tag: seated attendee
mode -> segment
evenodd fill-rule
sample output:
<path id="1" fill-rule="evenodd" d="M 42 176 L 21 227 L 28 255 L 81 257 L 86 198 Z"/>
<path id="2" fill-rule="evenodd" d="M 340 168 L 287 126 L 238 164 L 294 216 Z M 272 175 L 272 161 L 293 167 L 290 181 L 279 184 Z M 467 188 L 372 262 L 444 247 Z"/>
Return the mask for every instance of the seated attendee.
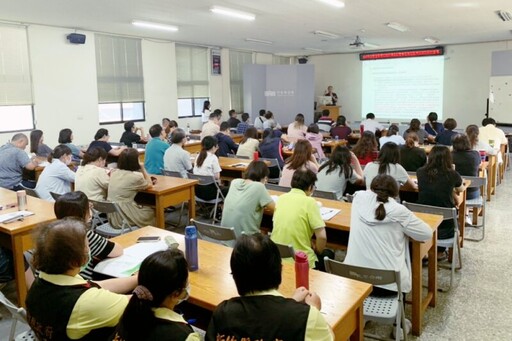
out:
<path id="1" fill-rule="evenodd" d="M 453 130 L 456 128 L 457 124 L 456 120 L 452 118 L 447 118 L 443 124 L 444 128 L 442 132 L 435 136 L 435 140 L 436 144 L 448 146 L 452 145 L 453 138 L 458 134 Z"/>
<path id="2" fill-rule="evenodd" d="M 411 120 L 409 128 L 403 133 L 403 138 L 406 139 L 408 135 L 408 134 L 412 133 L 416 134 L 419 140 L 419 144 L 424 144 L 425 140 L 427 140 L 429 135 L 425 130 L 421 128 L 421 122 L 417 119 L 415 118 Z"/>
<path id="3" fill-rule="evenodd" d="M 260 110 L 259 111 L 259 116 L 255 118 L 254 124 L 253 126 L 258 130 L 263 130 L 263 124 L 266 120 L 265 116 L 266 112 L 266 110 L 262 109 Z"/>
<path id="4" fill-rule="evenodd" d="M 175 306 L 189 298 L 190 288 L 188 281 L 188 275 L 187 262 L 182 251 L 176 249 L 154 252 L 142 262 L 138 275 L 138 283 L 116 329 L 114 340 L 119 341 L 147 341 L 151 340 L 170 341 L 180 340 L 187 341 L 197 341 L 201 340 L 181 314 L 174 311 Z"/>
<path id="5" fill-rule="evenodd" d="M 262 140 L 259 145 L 258 149 L 262 158 L 277 159 L 280 168 L 282 169 L 284 165 L 284 162 L 282 154 L 282 146 L 281 137 L 279 136 L 280 132 L 275 130 L 269 129 L 265 129 L 262 136 Z M 275 176 L 271 174 L 270 178 L 274 178 L 278 177 L 278 174 Z"/>
<path id="6" fill-rule="evenodd" d="M 319 130 L 323 132 L 329 132 L 332 128 L 333 123 L 333 119 L 330 117 L 330 113 L 328 109 L 323 109 L 321 117 L 314 123 L 318 124 Z"/>
<path id="7" fill-rule="evenodd" d="M 281 127 L 279 123 L 276 120 L 273 113 L 271 111 L 267 111 L 265 115 L 266 120 L 267 121 L 263 122 L 263 129 L 269 129 L 267 128 L 274 129 L 281 129 Z"/>
<path id="8" fill-rule="evenodd" d="M 272 199 L 265 188 L 265 184 L 268 178 L 269 170 L 266 164 L 262 161 L 252 161 L 249 165 L 245 173 L 244 179 L 235 179 L 231 182 L 228 193 L 225 199 L 224 204 L 221 225 L 228 227 L 234 227 L 237 235 L 244 233 L 249 234 L 259 233 L 264 208 L 274 209 L 274 203 Z"/>
<path id="9" fill-rule="evenodd" d="M 73 133 L 71 129 L 65 128 L 66 129 L 62 129 L 59 133 L 58 143 L 60 144 L 64 144 L 70 148 L 72 152 L 73 157 L 73 161 L 77 161 L 81 159 L 83 156 L 85 151 L 81 149 L 72 143 L 73 139 Z"/>
<path id="10" fill-rule="evenodd" d="M 318 171 L 319 165 L 316 160 L 312 153 L 312 147 L 308 140 L 300 140 L 295 144 L 292 156 L 288 158 L 285 162 L 285 164 L 279 184 L 281 186 L 290 187 L 294 173 L 298 170 L 303 170 L 307 169 L 311 170 L 315 175 Z"/>
<path id="11" fill-rule="evenodd" d="M 117 166 L 119 167 L 111 172 L 107 199 L 118 204 L 122 212 L 122 216 L 118 213 L 109 214 L 109 220 L 115 228 L 121 228 L 123 216 L 130 226 L 135 226 L 142 227 L 155 224 L 155 213 L 153 208 L 137 204 L 134 199 L 139 190 L 144 190 L 152 187 L 152 181 L 145 169 L 139 162 L 138 150 L 132 148 L 128 148 L 120 154 Z"/>
<path id="12" fill-rule="evenodd" d="M 128 297 L 119 293 L 127 293 L 135 288 L 137 280 L 136 276 L 125 278 L 110 279 L 96 283 L 84 280 L 79 274 L 82 268 L 89 262 L 90 250 L 87 244 L 85 224 L 81 220 L 63 219 L 37 227 L 35 241 L 36 246 L 33 258 L 33 266 L 40 271 L 38 276 L 28 293 L 26 301 L 27 313 L 27 319 L 37 338 L 41 340 L 65 340 L 86 338 L 92 340 L 107 340 L 112 333 L 128 303 Z"/>
<path id="13" fill-rule="evenodd" d="M 288 126 L 287 134 L 290 141 L 296 141 L 302 139 L 304 139 L 307 132 L 308 127 L 305 125 L 304 120 L 304 115 L 300 113 L 296 115 L 294 122 L 290 123 Z"/>
<path id="14" fill-rule="evenodd" d="M 92 229 L 88 228 L 86 234 L 91 257 L 83 270 L 81 268 L 80 275 L 82 278 L 91 280 L 93 277 L 93 269 L 97 263 L 107 258 L 117 257 L 123 255 L 123 247 L 119 244 L 103 237 L 93 231 Z M 73 217 L 80 220 L 90 225 L 91 217 L 90 203 L 86 195 L 80 191 L 76 191 L 63 194 L 56 201 L 54 207 L 54 212 L 58 220 L 68 217 Z"/>
<path id="15" fill-rule="evenodd" d="M 323 137 L 322 135 L 317 124 L 313 123 L 308 126 L 308 129 L 306 134 L 305 139 L 309 141 L 314 149 L 316 149 L 316 155 L 318 160 L 320 160 L 325 159 L 325 155 L 323 151 L 322 146 Z"/>
<path id="16" fill-rule="evenodd" d="M 243 113 L 241 117 L 242 118 L 242 122 L 240 122 L 237 126 L 236 134 L 244 134 L 247 129 L 248 129 L 250 125 L 249 120 L 250 117 L 248 113 Z"/>
<path id="17" fill-rule="evenodd" d="M 255 127 L 249 127 L 246 131 L 242 139 L 239 144 L 236 155 L 239 156 L 243 156 L 248 157 L 252 160 L 254 157 L 254 152 L 258 151 L 259 141 L 257 137 L 257 131 Z"/>
<path id="18" fill-rule="evenodd" d="M 206 340 L 210 341 L 217 340 L 312 340 L 333 341 L 334 337 L 331 330 L 324 317 L 320 312 L 321 302 L 317 294 L 302 287 L 298 287 L 291 298 L 285 298 L 277 290 L 281 283 L 282 261 L 277 246 L 266 236 L 259 234 L 253 235 L 243 235 L 238 238 L 232 253 L 230 262 L 232 274 L 240 297 L 232 298 L 219 304 L 213 313 L 211 321 L 206 334 Z"/>
<path id="19" fill-rule="evenodd" d="M 184 129 L 178 128 L 171 134 L 171 143 L 170 147 L 166 150 L 163 158 L 164 160 L 164 169 L 170 171 L 179 172 L 183 178 L 187 178 L 187 173 L 192 171 L 192 164 L 190 158 L 190 153 L 183 148 L 187 140 L 187 138 Z"/>
<path id="20" fill-rule="evenodd" d="M 43 132 L 40 130 L 33 130 L 30 134 L 30 152 L 35 154 L 36 156 L 41 157 L 47 158 L 51 153 L 52 149 L 44 143 L 44 139 Z"/>
<path id="21" fill-rule="evenodd" d="M 397 125 L 392 124 L 389 128 L 386 136 L 384 136 L 380 137 L 379 141 L 381 149 L 385 143 L 392 142 L 400 146 L 405 144 L 405 141 L 403 137 L 399 135 L 399 129 Z"/>
<path id="22" fill-rule="evenodd" d="M 418 147 L 419 143 L 418 135 L 417 135 L 413 131 L 406 136 L 406 144 L 400 147 L 400 163 L 406 171 L 416 172 L 418 168 L 422 167 L 426 164 L 427 158 L 426 153 L 424 149 Z"/>
<path id="23" fill-rule="evenodd" d="M 480 140 L 479 135 L 479 130 L 478 126 L 474 125 L 469 125 L 466 129 L 466 134 L 468 137 L 470 143 L 471 149 L 479 151 L 485 151 L 487 155 L 495 155 L 498 153 L 499 149 L 496 145 L 493 149 L 489 144 L 485 142 Z"/>
<path id="24" fill-rule="evenodd" d="M 234 142 L 230 134 L 230 127 L 228 122 L 222 122 L 220 126 L 220 132 L 215 135 L 217 139 L 218 143 L 218 149 L 217 154 L 220 158 L 220 156 L 226 157 L 230 154 L 235 154 L 238 149 L 238 145 Z"/>
<path id="25" fill-rule="evenodd" d="M 24 187 L 35 188 L 35 182 L 22 180 L 23 176 L 23 169 L 34 170 L 39 163 L 37 159 L 33 158 L 31 159 L 24 150 L 28 144 L 28 139 L 26 135 L 21 133 L 18 133 L 13 136 L 10 143 L 8 143 L 0 147 L 0 187 L 16 191 L 20 190 Z"/>
<path id="26" fill-rule="evenodd" d="M 174 120 L 165 119 L 168 120 L 168 121 L 165 126 L 163 124 L 162 127 L 165 135 L 165 139 L 170 145 L 171 143 L 171 136 L 173 132 L 177 127 L 178 129 L 178 123 Z"/>
<path id="27" fill-rule="evenodd" d="M 92 148 L 99 147 L 103 149 L 107 152 L 108 156 L 107 158 L 107 162 L 116 162 L 118 157 L 121 153 L 121 152 L 127 148 L 126 146 L 122 146 L 118 148 L 114 148 L 108 143 L 109 137 L 109 133 L 107 129 L 101 128 L 96 133 L 94 137 L 94 141 L 89 144 L 87 151 L 91 150 Z"/>
<path id="28" fill-rule="evenodd" d="M 337 138 L 341 140 L 344 139 L 348 139 L 348 136 L 352 133 L 352 129 L 348 126 L 347 125 L 345 116 L 341 115 L 337 118 L 336 126 L 331 129 L 330 133 L 333 138 Z"/>
<path id="29" fill-rule="evenodd" d="M 220 181 L 220 175 L 221 169 L 216 152 L 218 148 L 218 144 L 216 138 L 211 136 L 206 136 L 201 142 L 201 146 L 202 148 L 194 164 L 193 173 L 197 175 L 212 176 L 216 181 Z M 196 186 L 196 196 L 204 200 L 212 200 L 217 198 L 217 188 L 214 183 L 208 186 Z M 224 196 L 227 194 L 227 188 L 220 188 Z"/>
<path id="30" fill-rule="evenodd" d="M 58 145 L 48 157 L 49 165 L 46 166 L 39 177 L 35 189 L 40 198 L 44 200 L 53 201 L 54 200 L 50 193 L 51 192 L 58 194 L 63 194 L 71 191 L 71 185 L 75 180 L 75 173 L 69 169 L 69 165 L 72 159 L 72 154 L 70 149 L 65 145 Z"/>
<path id="31" fill-rule="evenodd" d="M 105 165 L 107 154 L 104 149 L 97 147 L 88 150 L 84 155 L 81 165 L 77 170 L 75 177 L 75 191 L 82 191 L 91 200 L 102 201 L 106 200 L 108 187 L 110 178 L 109 177 L 108 171 L 105 167 Z"/>
<path id="32" fill-rule="evenodd" d="M 453 140 L 452 160 L 455 167 L 455 171 L 462 176 L 470 176 L 474 177 L 478 176 L 481 159 L 478 151 L 472 150 L 467 136 L 463 134 L 457 134 Z M 477 199 L 480 195 L 479 188 L 468 188 L 466 192 L 466 199 Z"/>
<path id="33" fill-rule="evenodd" d="M 229 118 L 227 121 L 228 124 L 230 128 L 237 128 L 238 124 L 242 121 L 238 120 L 236 111 L 233 109 L 232 109 L 228 112 Z"/>
<path id="34" fill-rule="evenodd" d="M 325 228 L 325 224 L 320 214 L 320 211 L 315 199 L 310 197 L 314 191 L 317 178 L 316 174 L 307 168 L 306 170 L 298 170 L 294 173 L 291 184 L 292 188 L 290 192 L 280 195 L 277 201 L 273 218 L 273 228 L 271 237 L 274 242 L 286 245 L 292 245 L 295 251 L 304 251 L 308 257 L 309 267 L 324 270 L 324 256 L 333 257 L 332 251 L 325 248 L 327 240 Z M 314 243 L 311 238 L 314 234 L 315 238 Z"/>
<path id="35" fill-rule="evenodd" d="M 392 176 L 400 185 L 407 184 L 413 188 L 417 188 L 417 186 L 412 179 L 408 176 L 407 172 L 400 164 L 400 155 L 399 148 L 394 142 L 389 142 L 383 145 L 379 153 L 377 160 L 366 165 L 364 169 L 363 174 L 367 189 L 369 189 L 374 177 L 380 174 L 386 174 Z"/>
<path id="36" fill-rule="evenodd" d="M 346 257 L 344 263 L 349 265 L 377 269 L 399 271 L 402 293 L 410 292 L 412 285 L 412 275 L 409 251 L 409 238 L 422 242 L 432 239 L 433 230 L 414 214 L 395 200 L 398 195 L 398 187 L 395 179 L 387 175 L 379 175 L 373 179 L 370 186 L 371 190 L 355 192 L 351 209 L 351 225 Z M 371 295 L 376 296 L 397 296 L 397 284 L 389 284 L 380 286 L 374 286 Z"/>
<path id="37" fill-rule="evenodd" d="M 380 132 L 384 130 L 386 128 L 381 124 L 375 120 L 375 116 L 373 113 L 369 113 L 366 115 L 366 119 L 361 122 L 360 126 L 362 127 L 362 131 L 364 132 L 369 131 L 375 134 L 380 131 Z"/>
<path id="38" fill-rule="evenodd" d="M 456 203 L 454 199 L 454 192 L 461 193 L 466 189 L 461 177 L 453 168 L 452 158 L 449 148 L 445 146 L 434 146 L 429 154 L 427 164 L 417 170 L 418 192 L 418 199 L 417 203 L 427 205 L 442 207 L 456 207 Z M 440 225 L 438 229 L 438 239 L 448 239 L 454 237 L 454 224 L 452 220 L 445 220 Z"/>
<path id="39" fill-rule="evenodd" d="M 503 156 L 500 150 L 502 145 L 508 145 L 508 140 L 503 131 L 496 127 L 496 121 L 492 118 L 488 118 L 484 118 L 482 122 L 482 127 L 479 128 L 479 140 L 480 140 L 486 143 L 497 150 L 498 150 L 498 162 L 501 163 L 503 162 Z"/>
<path id="40" fill-rule="evenodd" d="M 205 138 L 203 137 L 210 136 L 215 136 L 220 130 L 220 126 L 219 128 L 221 116 L 214 111 L 214 112 L 210 114 L 210 117 L 208 121 L 202 126 L 202 130 L 200 135 L 201 139 L 201 140 Z"/>
<path id="41" fill-rule="evenodd" d="M 150 128 L 149 133 L 151 137 L 146 146 L 145 151 L 144 164 L 146 171 L 150 174 L 161 174 L 161 170 L 164 168 L 164 155 L 169 146 L 165 139 L 163 128 L 159 124 L 155 124 Z"/>
<path id="42" fill-rule="evenodd" d="M 376 139 L 375 134 L 369 131 L 365 131 L 361 134 L 360 138 L 352 150 L 354 154 L 355 154 L 359 161 L 361 166 L 364 166 L 369 163 L 376 159 L 378 147 Z"/>
<path id="43" fill-rule="evenodd" d="M 133 121 L 128 121 L 124 123 L 124 131 L 120 139 L 120 143 L 124 143 L 126 146 L 131 147 L 133 146 L 133 143 L 137 144 L 141 143 L 146 142 L 143 137 L 144 135 L 144 131 L 142 127 L 136 127 Z M 135 132 L 139 131 L 140 135 Z"/>
<path id="44" fill-rule="evenodd" d="M 363 185 L 363 172 L 358 161 L 356 156 L 346 147 L 342 146 L 337 146 L 333 151 L 328 161 L 321 165 L 318 171 L 317 177 L 316 188 L 322 191 L 335 192 L 337 199 L 341 200 L 347 184 L 349 182 L 354 183 L 358 182 Z"/>
<path id="45" fill-rule="evenodd" d="M 430 112 L 427 117 L 427 123 L 425 123 L 425 130 L 428 134 L 432 136 L 434 138 L 428 138 L 433 141 L 436 136 L 444 131 L 444 129 L 443 124 L 437 121 L 438 117 L 437 113 L 433 112 Z"/>

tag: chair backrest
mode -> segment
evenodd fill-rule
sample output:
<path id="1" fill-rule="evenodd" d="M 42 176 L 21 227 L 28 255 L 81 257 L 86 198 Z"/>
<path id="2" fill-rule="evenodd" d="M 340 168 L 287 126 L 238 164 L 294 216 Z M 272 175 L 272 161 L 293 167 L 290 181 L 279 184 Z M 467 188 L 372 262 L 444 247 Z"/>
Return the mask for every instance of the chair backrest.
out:
<path id="1" fill-rule="evenodd" d="M 198 221 L 191 219 L 191 223 L 195 225 L 200 236 L 205 236 L 215 240 L 222 241 L 227 241 L 236 240 L 236 235 L 233 227 L 224 227 Z"/>
<path id="2" fill-rule="evenodd" d="M 351 194 L 346 194 L 344 198 L 345 201 L 349 203 L 352 203 L 353 201 L 353 195 Z"/>
<path id="3" fill-rule="evenodd" d="M 56 202 L 58 199 L 62 194 L 58 194 L 54 192 L 49 192 L 52 197 Z"/>
<path id="4" fill-rule="evenodd" d="M 4 305 L 9 312 L 11 313 L 13 321 L 11 325 L 9 340 L 15 340 L 14 336 L 16 328 L 16 322 L 19 321 L 23 322 L 27 324 L 28 324 L 25 309 L 21 307 L 18 307 L 8 300 L 2 292 L 0 292 L 0 303 Z"/>
<path id="5" fill-rule="evenodd" d="M 312 195 L 313 197 L 326 199 L 337 200 L 337 197 L 335 192 L 334 192 L 315 190 Z"/>
<path id="6" fill-rule="evenodd" d="M 478 177 L 464 176 L 462 177 L 466 180 L 468 180 L 471 182 L 468 186 L 468 188 L 479 188 L 483 186 L 485 189 L 487 185 L 487 178 L 483 177 Z M 481 195 L 485 195 L 485 192 L 487 191 L 482 191 Z"/>
<path id="7" fill-rule="evenodd" d="M 457 212 L 455 208 L 451 208 L 441 207 L 411 203 L 403 201 L 402 204 L 410 210 L 414 212 L 424 213 L 431 214 L 439 215 L 443 216 L 443 220 L 448 220 L 453 219 L 455 224 L 458 225 L 457 222 L 458 221 Z"/>
<path id="8" fill-rule="evenodd" d="M 146 145 L 145 144 L 141 144 L 133 143 L 132 146 L 133 148 L 138 149 L 145 149 L 146 147 Z"/>
<path id="9" fill-rule="evenodd" d="M 182 174 L 179 172 L 162 169 L 162 174 L 165 176 L 173 177 L 182 178 Z"/>
<path id="10" fill-rule="evenodd" d="M 291 258 L 295 259 L 295 253 L 294 249 L 292 245 L 287 245 L 276 243 L 275 243 L 279 250 L 279 251 L 281 258 Z"/>
<path id="11" fill-rule="evenodd" d="M 98 201 L 90 200 L 90 201 L 93 205 L 94 209 L 100 212 L 101 213 L 109 214 L 114 213 L 120 213 L 120 209 L 118 208 L 117 204 L 112 202 L 106 201 Z"/>
<path id="12" fill-rule="evenodd" d="M 327 272 L 333 274 L 343 277 L 365 282 L 374 285 L 383 285 L 395 283 L 397 284 L 397 291 L 401 292 L 400 271 L 375 269 L 348 265 L 325 257 L 324 260 L 325 267 Z"/>
<path id="13" fill-rule="evenodd" d="M 272 184 L 267 183 L 265 186 L 267 190 L 272 190 L 282 192 L 289 192 L 291 188 L 283 186 L 275 185 L 276 184 Z"/>
<path id="14" fill-rule="evenodd" d="M 216 181 L 214 177 L 210 175 L 198 175 L 190 173 L 188 173 L 189 180 L 190 179 L 198 180 L 199 181 L 198 184 L 200 186 L 205 186 L 210 185 L 216 183 Z"/>
<path id="15" fill-rule="evenodd" d="M 27 195 L 37 198 L 40 198 L 39 194 L 34 190 L 36 189 L 27 188 L 29 187 L 24 187 L 23 189 L 25 190 Z"/>
<path id="16" fill-rule="evenodd" d="M 268 165 L 269 168 L 274 167 L 278 167 L 281 172 L 281 167 L 280 167 L 277 159 L 275 158 L 264 158 L 260 157 L 259 160 L 264 161 L 266 161 L 270 163 L 270 165 Z"/>

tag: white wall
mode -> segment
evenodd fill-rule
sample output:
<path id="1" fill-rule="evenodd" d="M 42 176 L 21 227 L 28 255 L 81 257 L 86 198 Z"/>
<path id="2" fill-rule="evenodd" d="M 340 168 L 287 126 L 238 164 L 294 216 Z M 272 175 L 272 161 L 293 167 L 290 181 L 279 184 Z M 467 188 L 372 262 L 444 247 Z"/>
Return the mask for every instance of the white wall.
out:
<path id="1" fill-rule="evenodd" d="M 458 45 L 445 46 L 444 104 L 444 118 L 453 117 L 458 121 L 458 128 L 463 128 L 472 123 L 480 124 L 486 110 L 486 101 L 489 91 L 489 82 L 491 71 L 491 51 L 512 49 L 512 41 Z M 316 95 L 323 94 L 328 85 L 333 85 L 340 99 L 339 102 L 342 106 L 342 112 L 349 121 L 360 120 L 361 115 L 367 113 L 361 113 L 361 105 L 362 73 L 361 64 L 357 53 L 353 54 L 345 54 L 310 57 L 308 63 L 315 64 L 316 75 L 315 86 Z M 419 117 L 420 120 L 425 121 L 427 112 L 424 117 Z"/>

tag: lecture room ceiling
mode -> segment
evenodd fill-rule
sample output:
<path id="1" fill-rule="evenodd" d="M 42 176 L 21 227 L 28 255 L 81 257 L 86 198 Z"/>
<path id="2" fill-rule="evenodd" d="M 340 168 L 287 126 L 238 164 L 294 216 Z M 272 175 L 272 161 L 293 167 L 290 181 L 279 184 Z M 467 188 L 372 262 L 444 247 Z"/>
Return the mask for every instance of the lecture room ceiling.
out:
<path id="1" fill-rule="evenodd" d="M 83 1 L 71 0 L 0 0 L 0 21 L 66 27 L 70 30 L 103 32 L 211 46 L 225 47 L 286 55 L 305 55 L 356 52 L 349 44 L 358 36 L 365 42 L 378 45 L 377 49 L 385 49 L 507 40 L 512 39 L 512 21 L 502 21 L 495 11 L 504 10 L 512 13 L 512 0 L 344 0 L 345 8 L 336 8 L 317 0 L 94 0 Z M 248 21 L 224 17 L 210 11 L 211 6 L 221 6 L 255 14 L 255 21 Z M 136 27 L 131 24 L 132 20 L 140 20 L 179 26 L 179 32 L 166 32 Z M 409 28 L 404 32 L 395 31 L 385 25 L 391 22 L 397 22 Z M 316 31 L 334 33 L 338 38 L 328 38 L 312 33 Z M 246 41 L 247 38 L 269 41 L 271 45 Z M 426 36 L 440 41 L 432 44 L 425 41 Z"/>

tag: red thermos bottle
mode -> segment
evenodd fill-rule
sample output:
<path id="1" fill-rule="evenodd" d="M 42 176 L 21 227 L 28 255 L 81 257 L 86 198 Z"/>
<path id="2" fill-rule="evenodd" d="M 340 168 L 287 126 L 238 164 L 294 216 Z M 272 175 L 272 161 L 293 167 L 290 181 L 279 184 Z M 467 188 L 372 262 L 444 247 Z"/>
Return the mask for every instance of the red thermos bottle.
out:
<path id="1" fill-rule="evenodd" d="M 256 150 L 253 154 L 253 159 L 254 161 L 258 161 L 259 159 L 259 152 L 257 151 Z"/>
<path id="2" fill-rule="evenodd" d="M 362 123 L 360 126 L 360 134 L 362 135 L 364 131 L 364 126 Z"/>
<path id="3" fill-rule="evenodd" d="M 302 286 L 309 290 L 309 269 L 308 258 L 306 253 L 302 251 L 297 251 L 295 254 L 295 269 L 296 285 L 296 289 Z"/>

